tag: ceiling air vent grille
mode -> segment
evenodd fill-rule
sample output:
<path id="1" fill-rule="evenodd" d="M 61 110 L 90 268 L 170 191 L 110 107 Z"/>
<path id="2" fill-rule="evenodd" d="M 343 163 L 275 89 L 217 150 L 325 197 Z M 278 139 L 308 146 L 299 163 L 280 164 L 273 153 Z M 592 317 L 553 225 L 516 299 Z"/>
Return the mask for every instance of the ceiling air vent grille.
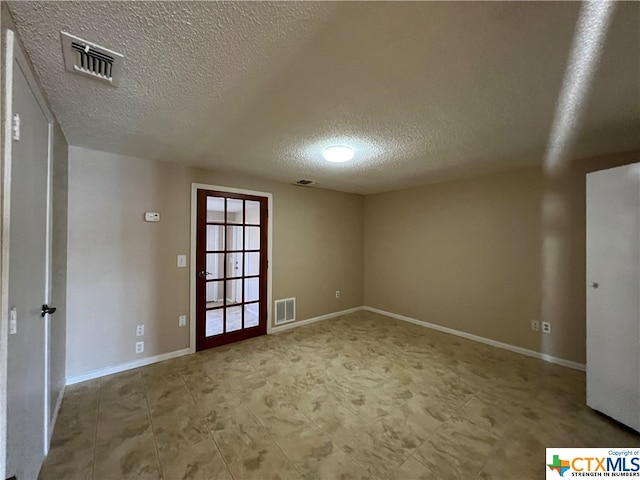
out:
<path id="1" fill-rule="evenodd" d="M 312 180 L 304 179 L 302 179 L 295 182 L 295 185 L 306 186 L 310 186 L 316 184 L 316 182 Z"/>
<path id="2" fill-rule="evenodd" d="M 275 311 L 276 309 L 275 321 L 276 325 L 291 322 L 295 320 L 295 298 L 289 298 L 275 301 Z"/>
<path id="3" fill-rule="evenodd" d="M 62 46 L 65 65 L 66 70 L 72 72 L 89 76 L 96 79 L 107 82 L 115 86 L 119 82 L 121 71 L 121 66 L 123 55 L 94 44 L 69 34 L 65 32 L 61 32 Z"/>

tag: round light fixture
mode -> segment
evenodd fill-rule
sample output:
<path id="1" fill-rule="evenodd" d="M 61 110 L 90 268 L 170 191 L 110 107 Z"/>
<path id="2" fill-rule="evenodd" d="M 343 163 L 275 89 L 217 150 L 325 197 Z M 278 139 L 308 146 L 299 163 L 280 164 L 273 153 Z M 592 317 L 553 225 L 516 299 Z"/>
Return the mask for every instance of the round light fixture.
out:
<path id="1" fill-rule="evenodd" d="M 354 152 L 352 148 L 347 146 L 340 146 L 339 145 L 327 147 L 323 152 L 323 156 L 327 161 L 337 163 L 345 162 L 350 160 L 354 157 Z"/>

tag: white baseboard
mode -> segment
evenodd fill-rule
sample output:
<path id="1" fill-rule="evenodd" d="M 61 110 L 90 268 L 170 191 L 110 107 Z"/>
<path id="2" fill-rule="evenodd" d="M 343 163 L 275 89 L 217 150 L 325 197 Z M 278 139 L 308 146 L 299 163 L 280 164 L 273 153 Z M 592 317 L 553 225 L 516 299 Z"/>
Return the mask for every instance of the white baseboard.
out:
<path id="1" fill-rule="evenodd" d="M 586 365 L 584 364 L 556 357 L 546 354 L 505 343 L 438 325 L 422 321 L 402 315 L 389 312 L 372 307 L 364 306 L 363 309 L 369 311 L 410 323 L 442 332 L 468 339 L 474 341 L 510 351 L 556 364 L 577 370 L 586 371 Z"/>
<path id="2" fill-rule="evenodd" d="M 348 314 L 363 310 L 366 307 L 360 306 L 341 311 L 335 312 L 299 321 L 296 321 L 275 326 L 271 327 L 269 334 L 278 333 L 284 331 L 313 323 Z"/>
<path id="3" fill-rule="evenodd" d="M 93 370 L 83 374 L 67 378 L 66 381 L 67 386 L 101 377 L 112 374 L 117 373 L 163 361 L 186 355 L 191 353 L 190 348 L 186 348 L 172 352 L 144 358 L 131 362 L 110 367 Z"/>

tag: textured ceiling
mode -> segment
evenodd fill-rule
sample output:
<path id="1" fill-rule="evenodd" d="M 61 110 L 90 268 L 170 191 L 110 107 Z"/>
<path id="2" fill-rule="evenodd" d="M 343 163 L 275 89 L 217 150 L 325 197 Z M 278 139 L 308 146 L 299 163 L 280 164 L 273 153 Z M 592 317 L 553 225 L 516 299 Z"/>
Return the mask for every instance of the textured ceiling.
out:
<path id="1" fill-rule="evenodd" d="M 287 182 L 309 177 L 322 187 L 360 193 L 376 192 L 542 162 L 581 4 L 572 2 L 280 2 L 14 2 L 9 4 L 19 33 L 70 144 L 134 156 L 260 176 Z M 577 157 L 640 148 L 640 3 L 623 2 L 616 9 L 573 153 Z M 60 45 L 60 29 L 126 55 L 122 79 L 117 88 L 64 71 Z M 354 162 L 330 165 L 320 157 L 324 146 L 347 143 L 356 149 Z"/>

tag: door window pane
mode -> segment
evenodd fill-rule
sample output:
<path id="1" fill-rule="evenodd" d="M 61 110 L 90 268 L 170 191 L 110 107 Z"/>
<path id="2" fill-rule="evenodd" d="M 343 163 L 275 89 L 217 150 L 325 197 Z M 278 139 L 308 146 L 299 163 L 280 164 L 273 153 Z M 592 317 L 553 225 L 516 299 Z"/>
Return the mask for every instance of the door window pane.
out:
<path id="1" fill-rule="evenodd" d="M 206 307 L 210 308 L 223 305 L 224 297 L 224 281 L 214 281 L 212 282 L 206 282 Z"/>
<path id="2" fill-rule="evenodd" d="M 242 306 L 234 306 L 232 307 L 226 307 L 226 331 L 229 332 L 238 330 L 242 329 Z"/>
<path id="3" fill-rule="evenodd" d="M 253 303 L 244 305 L 244 313 L 245 317 L 244 320 L 244 324 L 245 328 L 253 327 L 258 326 L 259 322 L 259 303 Z"/>
<path id="4" fill-rule="evenodd" d="M 224 265 L 225 253 L 217 253 L 213 254 L 206 254 L 206 272 L 207 274 L 205 278 L 209 280 L 218 279 L 224 278 Z"/>
<path id="5" fill-rule="evenodd" d="M 260 202 L 247 200 L 245 203 L 245 223 L 249 225 L 260 225 Z"/>
<path id="6" fill-rule="evenodd" d="M 238 303 L 242 303 L 242 279 L 238 279 L 236 280 L 227 280 L 227 289 L 226 293 L 227 297 L 227 305 Z"/>
<path id="7" fill-rule="evenodd" d="M 209 196 L 207 199 L 207 222 L 217 222 L 224 223 L 225 215 L 225 199 L 221 197 L 213 197 Z"/>
<path id="8" fill-rule="evenodd" d="M 227 223 L 232 224 L 243 224 L 244 215 L 243 200 L 233 199 L 227 199 Z"/>
<path id="9" fill-rule="evenodd" d="M 245 253 L 245 265 L 244 263 L 245 271 L 245 275 L 248 276 L 255 275 L 259 275 L 260 265 L 260 252 L 252 252 L 250 253 Z"/>
<path id="10" fill-rule="evenodd" d="M 225 227 L 217 225 L 207 225 L 206 244 L 206 251 L 220 251 L 225 249 L 224 241 L 224 237 Z"/>
<path id="11" fill-rule="evenodd" d="M 250 302 L 259 300 L 259 278 L 249 278 L 244 280 L 245 284 L 245 302 Z"/>
<path id="12" fill-rule="evenodd" d="M 224 333 L 223 332 L 223 309 L 217 309 L 213 310 L 208 310 L 206 313 L 206 325 L 205 334 L 207 337 Z"/>
<path id="13" fill-rule="evenodd" d="M 246 240 L 245 249 L 250 250 L 256 250 L 260 249 L 260 227 L 245 227 Z"/>
<path id="14" fill-rule="evenodd" d="M 227 226 L 227 250 L 237 251 L 243 249 L 243 226 Z"/>
<path id="15" fill-rule="evenodd" d="M 230 253 L 226 255 L 229 260 L 227 267 L 227 277 L 241 277 L 243 274 L 243 254 L 240 252 L 236 253 Z"/>

